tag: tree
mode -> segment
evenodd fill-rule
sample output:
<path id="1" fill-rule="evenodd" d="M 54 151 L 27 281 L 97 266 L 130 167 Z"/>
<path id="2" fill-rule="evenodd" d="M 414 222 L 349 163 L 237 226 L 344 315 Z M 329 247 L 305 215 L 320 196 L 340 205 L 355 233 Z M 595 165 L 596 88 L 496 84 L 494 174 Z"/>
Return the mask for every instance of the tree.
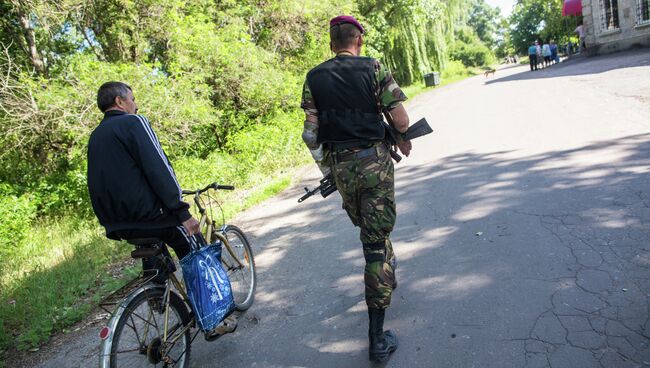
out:
<path id="1" fill-rule="evenodd" d="M 491 49 L 496 46 L 497 38 L 497 33 L 499 29 L 499 24 L 501 19 L 500 9 L 496 7 L 492 7 L 485 2 L 485 0 L 475 0 L 472 7 L 467 23 L 476 33 L 480 40 L 484 42 L 487 47 Z"/>
<path id="2" fill-rule="evenodd" d="M 397 81 L 401 84 L 406 85 L 422 80 L 423 75 L 433 70 L 443 68 L 448 58 L 448 48 L 454 41 L 454 31 L 460 23 L 464 23 L 464 15 L 470 4 L 470 0 L 398 0 L 394 1 L 378 0 L 359 0 L 358 4 L 360 13 L 369 26 L 367 42 L 371 56 L 383 57 L 383 60 L 392 71 Z"/>
<path id="3" fill-rule="evenodd" d="M 561 13 L 562 5 L 562 0 L 550 0 L 546 1 L 530 0 L 518 0 L 509 19 L 510 27 L 509 33 L 513 48 L 521 53 L 525 53 L 529 45 L 536 40 L 545 41 L 552 39 L 559 41 L 565 34 Z"/>

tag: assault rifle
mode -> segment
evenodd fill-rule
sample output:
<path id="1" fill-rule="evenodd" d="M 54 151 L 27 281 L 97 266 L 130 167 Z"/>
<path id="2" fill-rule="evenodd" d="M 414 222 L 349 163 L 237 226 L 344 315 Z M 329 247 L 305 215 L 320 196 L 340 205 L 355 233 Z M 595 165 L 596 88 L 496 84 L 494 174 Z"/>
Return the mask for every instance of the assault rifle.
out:
<path id="1" fill-rule="evenodd" d="M 391 126 L 386 123 L 386 133 L 385 140 L 389 148 L 389 152 L 391 156 L 396 162 L 400 162 L 402 158 L 392 147 L 398 142 L 398 136 L 404 141 L 408 141 L 432 133 L 433 131 L 424 117 L 409 127 L 405 133 L 400 133 Z M 334 180 L 333 176 L 330 172 L 327 176 L 320 180 L 320 185 L 312 190 L 305 187 L 304 189 L 306 193 L 302 197 L 298 199 L 298 203 L 300 203 L 319 192 L 323 198 L 325 198 L 337 190 L 336 184 Z"/>
<path id="2" fill-rule="evenodd" d="M 330 173 L 320 180 L 320 186 L 310 191 L 309 189 L 305 187 L 306 194 L 302 196 L 302 197 L 298 199 L 298 203 L 299 203 L 319 192 L 320 192 L 323 198 L 325 198 L 337 190 L 336 184 L 333 177 L 332 173 Z"/>

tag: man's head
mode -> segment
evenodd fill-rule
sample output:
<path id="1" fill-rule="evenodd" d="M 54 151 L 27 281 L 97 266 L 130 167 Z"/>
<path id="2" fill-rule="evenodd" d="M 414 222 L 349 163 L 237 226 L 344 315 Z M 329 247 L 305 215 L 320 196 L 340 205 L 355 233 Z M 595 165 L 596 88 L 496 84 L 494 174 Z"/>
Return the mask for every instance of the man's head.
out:
<path id="1" fill-rule="evenodd" d="M 97 93 L 97 104 L 100 111 L 105 112 L 111 110 L 117 110 L 132 114 L 137 113 L 138 109 L 131 87 L 124 83 L 120 82 L 107 82 L 100 87 Z"/>
<path id="2" fill-rule="evenodd" d="M 334 18 L 330 22 L 330 47 L 333 52 L 337 53 L 343 51 L 348 51 L 356 55 L 359 55 L 363 44 L 362 36 L 364 33 L 364 29 L 358 21 L 353 16 L 339 16 Z"/>

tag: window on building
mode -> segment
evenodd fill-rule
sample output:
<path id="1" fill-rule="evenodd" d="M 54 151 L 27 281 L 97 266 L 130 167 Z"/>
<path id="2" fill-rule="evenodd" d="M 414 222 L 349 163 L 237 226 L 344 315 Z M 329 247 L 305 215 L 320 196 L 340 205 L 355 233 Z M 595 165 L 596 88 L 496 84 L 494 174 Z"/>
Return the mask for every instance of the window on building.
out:
<path id="1" fill-rule="evenodd" d="M 617 29 L 619 28 L 618 1 L 619 0 L 600 0 L 600 9 L 601 27 L 602 31 Z M 639 0 L 642 1 L 648 1 L 646 0 Z"/>
<path id="2" fill-rule="evenodd" d="M 637 24 L 646 24 L 650 23 L 650 0 L 636 0 L 636 4 Z"/>

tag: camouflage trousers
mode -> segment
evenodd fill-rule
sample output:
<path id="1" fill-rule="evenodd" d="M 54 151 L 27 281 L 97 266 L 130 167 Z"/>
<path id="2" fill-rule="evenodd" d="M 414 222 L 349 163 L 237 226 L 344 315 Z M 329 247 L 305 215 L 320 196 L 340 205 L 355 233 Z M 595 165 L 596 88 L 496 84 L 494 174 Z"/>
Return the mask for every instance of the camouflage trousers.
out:
<path id="1" fill-rule="evenodd" d="M 384 309 L 390 305 L 392 292 L 396 285 L 395 273 L 396 261 L 389 236 L 394 226 L 396 218 L 394 195 L 394 166 L 386 148 L 382 143 L 376 146 L 377 154 L 333 163 L 332 170 L 339 192 L 343 200 L 343 207 L 354 225 L 360 228 L 360 239 L 363 245 L 363 251 L 366 262 L 364 273 L 365 291 L 366 302 L 369 308 L 375 308 Z M 350 151 L 342 151 L 343 155 Z"/>

